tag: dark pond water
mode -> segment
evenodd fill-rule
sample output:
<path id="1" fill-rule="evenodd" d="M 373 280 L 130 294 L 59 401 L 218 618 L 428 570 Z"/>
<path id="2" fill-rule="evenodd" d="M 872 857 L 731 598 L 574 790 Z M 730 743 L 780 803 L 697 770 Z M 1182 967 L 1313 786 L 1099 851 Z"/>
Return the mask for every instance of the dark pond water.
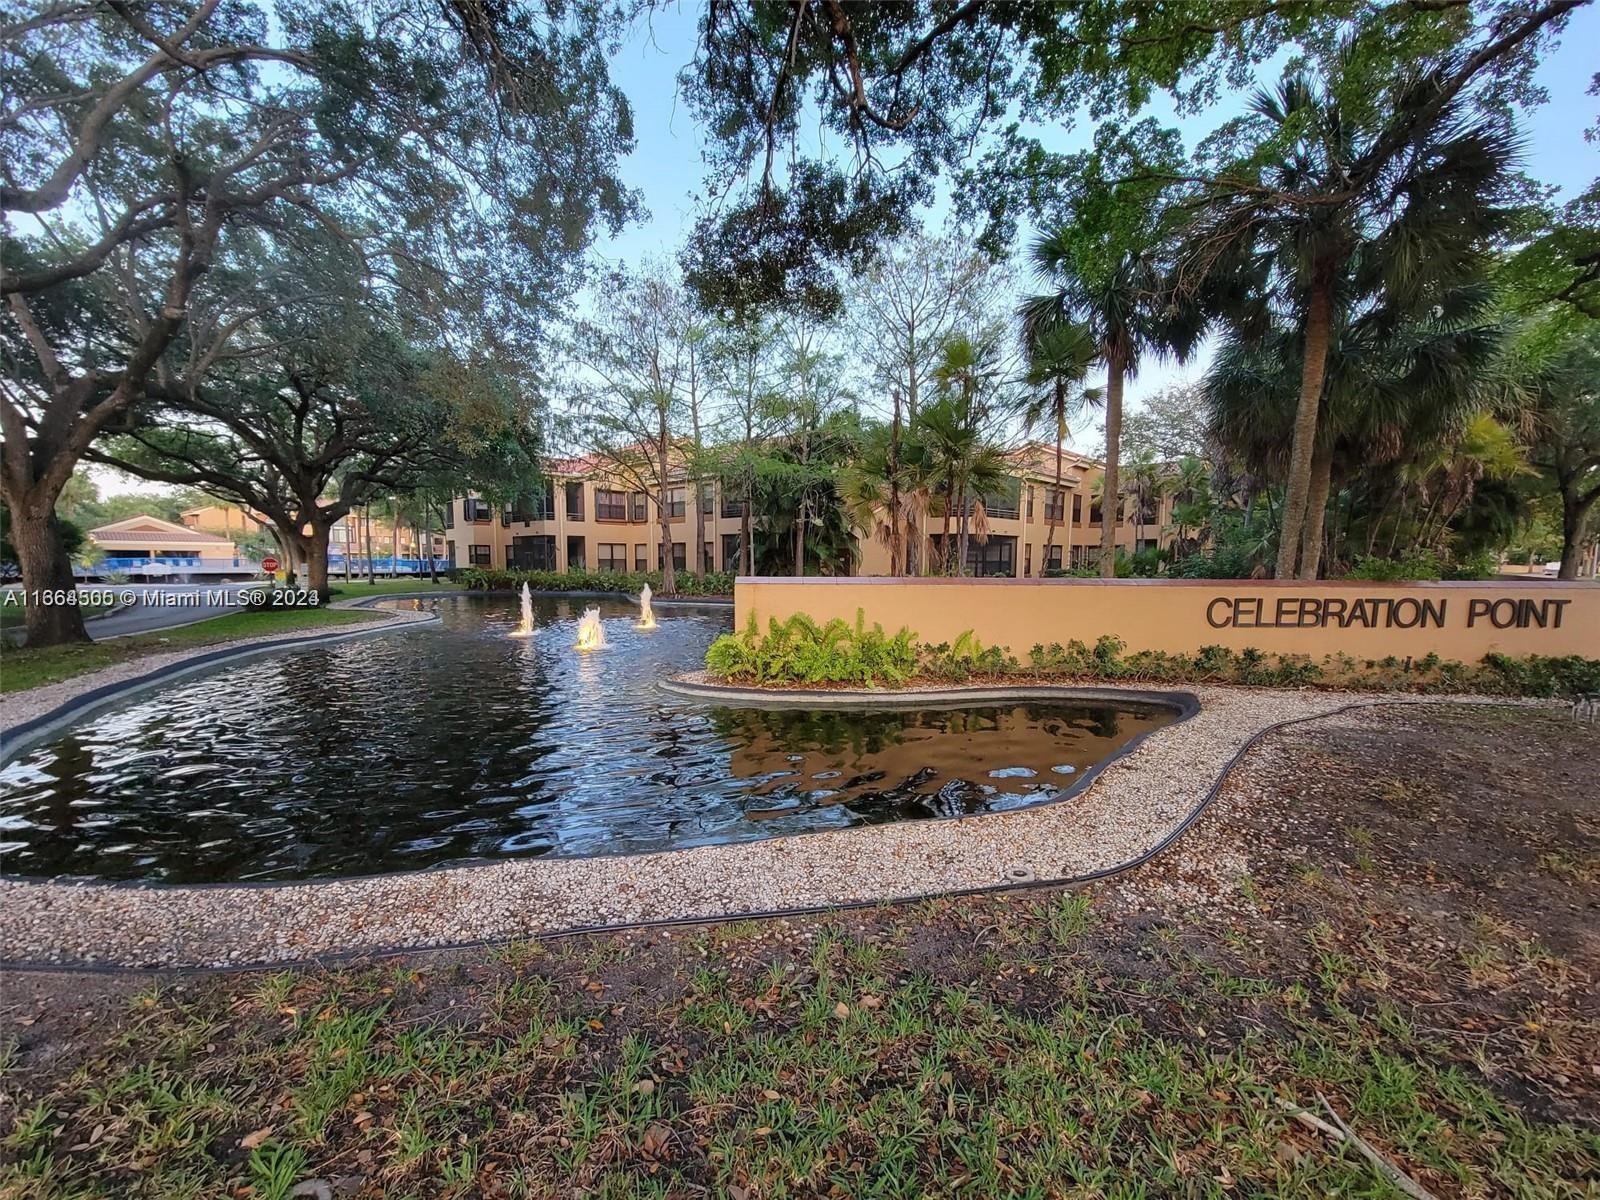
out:
<path id="1" fill-rule="evenodd" d="M 591 653 L 572 648 L 584 600 L 536 600 L 536 637 L 510 639 L 518 615 L 511 599 L 441 599 L 441 626 L 265 657 L 187 681 L 97 716 L 0 769 L 0 865 L 6 874 L 195 882 L 349 876 L 489 858 L 646 851 L 862 824 L 993 811 L 1057 798 L 1127 740 L 1176 719 L 1168 709 L 1022 704 L 946 709 L 823 712 L 709 707 L 660 690 L 658 679 L 702 664 L 705 647 L 731 623 L 725 610 L 661 608 L 657 630 L 635 630 L 636 609 L 619 601 L 599 601 L 609 645 Z"/>

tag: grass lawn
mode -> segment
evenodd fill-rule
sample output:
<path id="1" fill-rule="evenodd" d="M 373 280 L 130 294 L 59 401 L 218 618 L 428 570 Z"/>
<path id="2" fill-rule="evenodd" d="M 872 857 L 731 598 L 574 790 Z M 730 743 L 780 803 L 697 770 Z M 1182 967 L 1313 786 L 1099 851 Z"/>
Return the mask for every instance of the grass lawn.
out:
<path id="1" fill-rule="evenodd" d="M 1594 986 L 1600 948 L 1582 916 L 1600 903 L 1600 843 L 1583 772 L 1597 733 L 1552 712 L 1433 710 L 1353 716 L 1277 737 L 1173 856 L 1089 891 L 1038 891 L 817 916 L 576 938 L 410 957 L 339 969 L 146 980 L 63 975 L 14 977 L 0 1035 L 11 1040 L 0 1096 L 4 1196 L 286 1196 L 299 1181 L 323 1179 L 338 1196 L 897 1197 L 1399 1196 L 1364 1157 L 1301 1124 L 1288 1109 L 1327 1102 L 1361 1138 L 1439 1197 L 1592 1197 L 1600 1169 L 1600 1023 Z"/>
<path id="2" fill-rule="evenodd" d="M 232 613 L 182 626 L 93 643 L 35 649 L 25 647 L 0 649 L 0 692 L 15 692 L 56 682 L 106 666 L 157 653 L 209 645 L 230 640 L 356 623 L 374 618 L 374 614 L 324 608 Z"/>
<path id="3" fill-rule="evenodd" d="M 0 604 L 0 632 L 21 628 L 25 621 L 25 605 L 21 603 L 15 604 Z M 79 605 L 82 614 L 86 619 L 104 612 L 114 606 L 110 602 L 86 602 Z M 20 590 L 17 595 L 21 595 Z"/>

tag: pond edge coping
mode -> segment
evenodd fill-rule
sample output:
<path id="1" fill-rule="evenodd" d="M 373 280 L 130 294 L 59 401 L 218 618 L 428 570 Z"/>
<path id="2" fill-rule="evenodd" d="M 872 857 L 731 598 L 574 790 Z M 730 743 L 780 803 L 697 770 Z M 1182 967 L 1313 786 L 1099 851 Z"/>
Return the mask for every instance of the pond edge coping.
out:
<path id="1" fill-rule="evenodd" d="M 92 687 L 37 716 L 0 728 L 0 765 L 5 765 L 58 731 L 94 713 L 147 690 L 199 672 L 274 651 L 333 643 L 439 623 L 439 616 L 431 614 L 408 618 L 397 615 L 354 629 L 341 629 L 260 640 L 242 639 L 205 648 L 138 675 Z M 342 606 L 348 608 L 367 607 L 358 604 Z M 13 695 L 26 696 L 26 690 Z"/>

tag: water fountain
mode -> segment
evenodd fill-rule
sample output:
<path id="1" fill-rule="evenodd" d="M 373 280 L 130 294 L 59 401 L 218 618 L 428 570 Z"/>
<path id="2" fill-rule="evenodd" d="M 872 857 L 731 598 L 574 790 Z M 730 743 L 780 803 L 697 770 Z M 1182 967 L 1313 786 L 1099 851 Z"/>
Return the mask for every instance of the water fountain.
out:
<path id="1" fill-rule="evenodd" d="M 531 594 L 528 583 L 524 582 L 522 586 L 520 598 L 521 609 L 520 622 L 510 636 L 517 638 L 528 638 L 534 636 L 535 630 Z"/>
<path id="2" fill-rule="evenodd" d="M 598 607 L 591 607 L 586 609 L 579 623 L 576 647 L 581 650 L 598 649 L 607 645 Z"/>
<path id="3" fill-rule="evenodd" d="M 639 629 L 656 629 L 656 623 L 652 609 L 652 592 L 647 582 L 642 588 L 639 598 L 641 613 L 640 619 L 635 626 Z"/>

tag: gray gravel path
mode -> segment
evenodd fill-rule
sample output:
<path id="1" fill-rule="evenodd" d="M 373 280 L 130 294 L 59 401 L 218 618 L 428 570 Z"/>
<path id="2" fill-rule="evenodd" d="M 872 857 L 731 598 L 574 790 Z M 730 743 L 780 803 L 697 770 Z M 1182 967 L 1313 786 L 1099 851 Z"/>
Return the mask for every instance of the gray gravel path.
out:
<path id="1" fill-rule="evenodd" d="M 1129 755 L 1109 765 L 1089 789 L 1065 801 L 1019 811 L 836 830 L 737 845 L 698 847 L 646 855 L 581 859 L 533 859 L 351 880 L 251 886 L 154 887 L 0 881 L 0 954 L 13 963 L 143 966 L 219 966 L 284 963 L 331 955 L 525 937 L 579 927 L 755 913 L 773 910 L 899 899 L 939 892 L 1000 886 L 1021 877 L 1039 880 L 1074 878 L 1114 869 L 1158 846 L 1200 803 L 1241 747 L 1256 733 L 1281 721 L 1321 716 L 1373 697 L 1333 692 L 1197 687 L 1201 712 L 1148 738 Z M 1381 703 L 1452 702 L 1440 697 L 1382 697 Z"/>

